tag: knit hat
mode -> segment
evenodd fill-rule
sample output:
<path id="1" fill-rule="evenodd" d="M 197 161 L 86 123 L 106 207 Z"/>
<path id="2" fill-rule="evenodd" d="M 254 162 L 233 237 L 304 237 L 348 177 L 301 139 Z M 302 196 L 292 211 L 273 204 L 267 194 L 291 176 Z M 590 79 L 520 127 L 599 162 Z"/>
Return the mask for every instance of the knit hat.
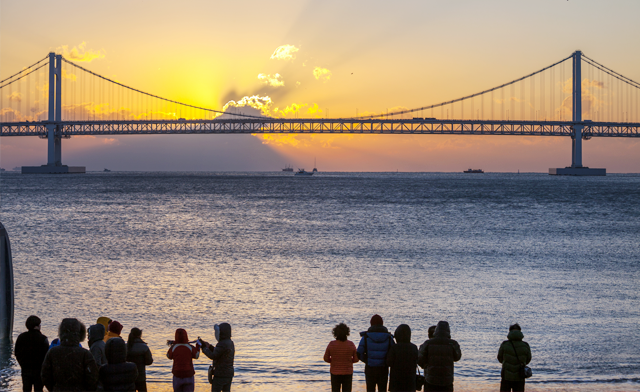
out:
<path id="1" fill-rule="evenodd" d="M 123 328 L 122 324 L 121 324 L 117 321 L 113 320 L 109 325 L 109 326 L 108 330 L 118 335 L 120 335 L 121 332 Z"/>
<path id="2" fill-rule="evenodd" d="M 382 317 L 376 314 L 377 315 L 372 316 L 371 320 L 370 321 L 371 326 L 377 325 L 381 326 L 383 325 L 383 321 Z"/>

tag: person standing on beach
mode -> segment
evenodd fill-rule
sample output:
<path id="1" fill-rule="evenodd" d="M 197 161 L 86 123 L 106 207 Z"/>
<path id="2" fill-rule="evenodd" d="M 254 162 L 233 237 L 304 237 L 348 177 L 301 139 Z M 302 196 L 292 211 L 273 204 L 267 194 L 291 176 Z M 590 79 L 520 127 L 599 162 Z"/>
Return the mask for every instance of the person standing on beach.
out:
<path id="1" fill-rule="evenodd" d="M 114 320 L 109 323 L 108 327 L 107 332 L 104 337 L 104 341 L 106 344 L 108 340 L 115 337 L 120 337 L 123 328 L 122 324 L 115 320 Z"/>
<path id="2" fill-rule="evenodd" d="M 449 324 L 445 321 L 439 321 L 434 332 L 434 337 L 424 342 L 419 348 L 418 365 L 425 369 L 425 376 L 426 380 L 425 387 L 425 392 L 450 392 L 454 391 L 454 363 L 460 360 L 461 356 L 461 352 L 459 344 L 451 338 Z"/>
<path id="3" fill-rule="evenodd" d="M 135 384 L 136 391 L 143 392 L 147 392 L 146 377 L 146 366 L 152 365 L 153 361 L 151 352 L 147 344 L 142 339 L 142 330 L 136 327 L 132 328 L 128 337 L 127 346 L 127 350 L 126 361 L 136 363 L 138 374 Z"/>
<path id="4" fill-rule="evenodd" d="M 95 324 L 90 326 L 88 332 L 88 340 L 89 348 L 96 362 L 97 367 L 99 368 L 103 365 L 107 364 L 107 360 L 105 352 L 105 344 L 104 340 L 105 330 L 104 326 L 101 324 Z"/>
<path id="5" fill-rule="evenodd" d="M 325 351 L 324 357 L 324 361 L 330 363 L 331 388 L 332 392 L 340 392 L 342 387 L 342 392 L 352 392 L 353 364 L 359 361 L 356 349 L 355 344 L 347 339 L 350 333 L 350 329 L 345 323 L 340 323 L 333 328 L 332 333 L 336 340 L 330 342 Z"/>
<path id="6" fill-rule="evenodd" d="M 497 358 L 502 365 L 500 392 L 524 392 L 525 388 L 525 379 L 520 376 L 519 370 L 523 364 L 529 364 L 531 360 L 531 350 L 528 344 L 523 341 L 524 336 L 521 331 L 521 327 L 517 323 L 510 326 L 508 336 L 508 340 L 504 341 L 500 346 Z"/>
<path id="7" fill-rule="evenodd" d="M 86 328 L 81 322 L 74 318 L 66 318 L 60 323 L 58 335 L 60 340 L 60 345 L 52 348 L 46 354 L 41 371 L 42 380 L 48 391 L 52 392 L 63 391 L 96 391 L 98 379 L 98 369 L 91 353 L 79 345 L 86 337 Z"/>
<path id="8" fill-rule="evenodd" d="M 198 359 L 200 352 L 200 346 L 197 342 L 195 347 L 189 344 L 188 336 L 186 330 L 180 328 L 175 331 L 175 339 L 171 345 L 167 353 L 167 358 L 173 360 L 172 375 L 173 373 L 173 386 L 174 392 L 194 392 L 195 386 L 193 359 Z"/>
<path id="9" fill-rule="evenodd" d="M 401 324 L 396 330 L 394 336 L 397 343 L 390 348 L 386 361 L 390 368 L 389 387 L 389 392 L 416 391 L 416 373 L 418 353 L 418 349 L 416 345 L 410 342 L 411 338 L 411 330 L 409 326 L 405 324 Z"/>
<path id="10" fill-rule="evenodd" d="M 28 317 L 25 323 L 27 330 L 18 336 L 15 345 L 15 356 L 21 368 L 21 373 L 23 384 L 23 392 L 29 392 L 33 389 L 35 392 L 39 392 L 43 391 L 43 385 L 40 372 L 44 359 L 49 348 L 49 343 L 47 337 L 40 332 L 41 319 L 33 315 Z"/>
<path id="11" fill-rule="evenodd" d="M 117 337 L 109 340 L 106 344 L 105 350 L 108 363 L 99 369 L 99 379 L 103 386 L 105 391 L 120 391 L 135 392 L 135 384 L 138 374 L 137 367 L 134 363 L 126 361 L 127 351 L 126 344 L 122 338 Z"/>
<path id="12" fill-rule="evenodd" d="M 367 392 L 375 392 L 377 386 L 379 392 L 387 391 L 388 375 L 388 369 L 386 361 L 387 354 L 391 346 L 395 344 L 393 337 L 383 325 L 383 321 L 382 317 L 376 314 L 371 318 L 370 322 L 371 326 L 366 332 L 360 332 L 361 338 L 357 350 L 358 358 L 365 363 L 365 372 L 366 388 Z"/>
<path id="13" fill-rule="evenodd" d="M 230 391 L 232 382 L 234 375 L 234 366 L 235 348 L 234 343 L 231 339 L 232 333 L 230 324 L 226 323 L 222 323 L 219 325 L 214 325 L 215 337 L 218 342 L 216 346 L 210 344 L 201 340 L 203 353 L 210 359 L 212 359 L 213 373 L 213 377 L 210 381 L 212 385 L 212 392 Z"/>
<path id="14" fill-rule="evenodd" d="M 108 317 L 102 316 L 97 319 L 96 324 L 100 324 L 104 326 L 104 328 L 105 334 L 107 330 L 108 331 L 109 324 L 112 320 Z"/>

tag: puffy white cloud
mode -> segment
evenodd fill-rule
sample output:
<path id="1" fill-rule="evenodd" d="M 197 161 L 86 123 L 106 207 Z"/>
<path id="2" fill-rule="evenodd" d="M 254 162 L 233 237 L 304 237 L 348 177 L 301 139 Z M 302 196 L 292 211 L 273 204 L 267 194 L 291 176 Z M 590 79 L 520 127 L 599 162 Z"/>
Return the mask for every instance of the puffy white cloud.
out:
<path id="1" fill-rule="evenodd" d="M 293 45 L 283 45 L 277 48 L 276 48 L 270 58 L 278 60 L 291 60 L 295 59 L 295 53 L 299 51 L 299 48 L 297 48 Z"/>
<path id="2" fill-rule="evenodd" d="M 284 86 L 284 82 L 281 75 L 277 73 L 274 75 L 268 75 L 262 73 L 258 75 L 258 79 L 263 83 L 269 85 L 273 87 L 279 87 Z"/>
<path id="3" fill-rule="evenodd" d="M 67 45 L 60 46 L 56 50 L 56 52 L 62 54 L 66 59 L 78 62 L 90 62 L 96 59 L 101 59 L 105 57 L 105 53 L 104 50 L 95 51 L 86 49 L 86 42 L 83 41 L 80 45 L 71 48 Z"/>
<path id="4" fill-rule="evenodd" d="M 325 83 L 329 81 L 332 75 L 332 73 L 329 69 L 320 67 L 315 67 L 313 71 L 313 75 L 317 80 L 321 80 Z"/>
<path id="5" fill-rule="evenodd" d="M 233 118 L 232 114 L 243 114 L 257 116 L 263 115 L 268 117 L 272 103 L 272 99 L 268 96 L 252 95 L 254 96 L 246 96 L 237 101 L 232 100 L 226 103 L 223 107 L 224 115 L 217 117 L 220 118 Z"/>

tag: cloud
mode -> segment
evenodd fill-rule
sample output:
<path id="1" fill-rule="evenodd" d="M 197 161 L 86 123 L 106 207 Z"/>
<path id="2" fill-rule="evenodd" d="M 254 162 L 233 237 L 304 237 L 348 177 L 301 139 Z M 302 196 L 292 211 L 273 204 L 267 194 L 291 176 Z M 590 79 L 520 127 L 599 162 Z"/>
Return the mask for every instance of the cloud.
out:
<path id="1" fill-rule="evenodd" d="M 275 75 L 271 75 L 263 74 L 262 73 L 258 75 L 258 79 L 263 83 L 269 85 L 273 87 L 279 87 L 284 86 L 284 82 L 281 75 L 277 73 Z"/>
<path id="2" fill-rule="evenodd" d="M 22 100 L 22 94 L 14 91 L 9 95 L 8 96 L 9 100 L 12 101 L 17 102 L 21 102 Z"/>
<path id="3" fill-rule="evenodd" d="M 316 80 L 321 80 L 325 83 L 329 81 L 332 75 L 331 71 L 325 68 L 319 67 L 315 67 L 313 71 L 313 74 Z"/>
<path id="4" fill-rule="evenodd" d="M 68 73 L 63 67 L 62 70 L 61 74 L 63 79 L 68 79 L 75 82 L 77 80 L 77 76 L 76 75 L 72 73 Z"/>
<path id="5" fill-rule="evenodd" d="M 86 50 L 86 42 L 83 41 L 81 44 L 70 49 L 69 46 L 65 45 L 59 47 L 55 50 L 64 56 L 68 60 L 79 62 L 90 62 L 97 59 L 101 59 L 105 57 L 105 52 L 102 48 L 100 51 Z"/>
<path id="6" fill-rule="evenodd" d="M 220 119 L 235 118 L 230 114 L 243 114 L 255 116 L 268 116 L 272 103 L 271 97 L 267 96 L 252 95 L 254 96 L 245 96 L 241 99 L 237 101 L 231 100 L 222 107 L 225 114 L 218 117 Z"/>
<path id="7" fill-rule="evenodd" d="M 277 48 L 276 48 L 270 58 L 278 60 L 292 60 L 296 58 L 295 53 L 299 51 L 299 48 L 297 48 L 293 45 L 283 45 Z"/>

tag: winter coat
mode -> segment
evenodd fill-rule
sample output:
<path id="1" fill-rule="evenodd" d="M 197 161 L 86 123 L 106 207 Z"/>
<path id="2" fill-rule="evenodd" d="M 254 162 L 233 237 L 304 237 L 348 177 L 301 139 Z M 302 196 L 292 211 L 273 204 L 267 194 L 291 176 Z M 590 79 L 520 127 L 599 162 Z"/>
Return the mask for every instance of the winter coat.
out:
<path id="1" fill-rule="evenodd" d="M 59 332 L 61 344 L 50 349 L 45 356 L 41 371 L 42 382 L 50 392 L 65 391 L 94 391 L 97 385 L 98 375 L 98 369 L 91 353 L 87 350 L 79 346 L 79 342 L 85 338 L 86 331 L 83 325 L 76 319 L 64 319 L 60 325 Z"/>
<path id="2" fill-rule="evenodd" d="M 47 352 L 49 348 L 49 343 L 47 337 L 41 333 L 39 329 L 33 329 L 19 335 L 15 344 L 15 356 L 21 368 L 23 374 L 28 375 L 39 375 Z"/>
<path id="3" fill-rule="evenodd" d="M 116 337 L 120 337 L 120 335 L 115 333 L 116 332 L 108 331 L 107 331 L 103 339 L 103 340 L 105 343 L 109 340 Z"/>
<path id="4" fill-rule="evenodd" d="M 105 349 L 108 363 L 99 369 L 99 379 L 103 386 L 105 391 L 136 391 L 135 382 L 138 375 L 137 367 L 134 363 L 126 362 L 127 351 L 126 350 L 126 343 L 120 338 L 112 338 L 106 344 Z"/>
<path id="5" fill-rule="evenodd" d="M 104 365 L 107 364 L 107 360 L 105 352 L 105 342 L 103 341 L 104 333 L 104 326 L 101 324 L 96 324 L 89 327 L 89 343 L 90 351 L 94 358 L 96 362 L 97 367 L 99 368 Z"/>
<path id="6" fill-rule="evenodd" d="M 498 354 L 498 361 L 502 363 L 502 379 L 509 381 L 522 381 L 525 379 L 519 376 L 520 363 L 530 364 L 531 358 L 531 351 L 528 343 L 521 340 L 525 337 L 522 332 L 514 329 L 515 330 L 510 331 L 507 337 L 508 339 L 501 344 Z M 517 358 L 514 350 L 514 345 L 517 352 Z"/>
<path id="7" fill-rule="evenodd" d="M 128 350 L 126 358 L 128 362 L 135 363 L 137 367 L 138 375 L 136 382 L 140 383 L 142 382 L 146 382 L 146 373 L 145 366 L 151 365 L 153 362 L 152 354 L 149 348 L 145 342 L 138 338 L 136 338 L 133 343 L 130 349 Z"/>
<path id="8" fill-rule="evenodd" d="M 379 325 L 374 325 L 369 328 L 368 331 L 360 333 L 361 337 L 357 350 L 358 356 L 360 360 L 363 360 L 365 351 L 365 341 L 366 339 L 367 351 L 367 362 L 365 362 L 366 366 L 373 367 L 387 367 L 386 361 L 386 357 L 390 347 L 394 345 L 393 336 L 388 331 L 386 327 Z"/>
<path id="9" fill-rule="evenodd" d="M 437 325 L 433 338 L 426 341 L 420 346 L 418 360 L 418 364 L 425 369 L 426 382 L 433 385 L 446 386 L 453 385 L 454 379 L 454 362 L 460 360 L 461 356 L 461 351 L 458 343 L 450 338 L 450 333 L 449 324 L 445 321 L 440 321 Z"/>
<path id="10" fill-rule="evenodd" d="M 221 323 L 218 327 L 219 331 L 218 342 L 214 349 L 213 345 L 203 346 L 203 353 L 209 358 L 213 360 L 214 372 L 214 377 L 234 377 L 234 362 L 235 350 L 234 343 L 231 339 L 231 326 L 227 323 Z"/>
<path id="11" fill-rule="evenodd" d="M 188 343 L 188 336 L 186 330 L 180 328 L 176 330 L 174 343 L 169 349 L 167 353 L 167 358 L 172 359 L 173 363 L 172 372 L 175 377 L 180 378 L 188 378 L 194 376 L 195 373 L 192 360 L 198 358 L 200 353 L 200 347 L 198 346 L 194 347 Z"/>
<path id="12" fill-rule="evenodd" d="M 343 341 L 335 340 L 329 343 L 325 351 L 324 357 L 324 361 L 330 363 L 330 373 L 334 375 L 346 375 L 353 374 L 353 363 L 357 363 L 359 359 L 356 350 L 355 344 L 348 340 Z"/>
<path id="13" fill-rule="evenodd" d="M 402 324 L 395 331 L 395 335 L 396 344 L 391 347 L 387 356 L 387 364 L 390 368 L 389 391 L 416 391 L 416 373 L 418 353 L 418 347 L 410 342 L 411 336 L 411 331 L 409 325 Z"/>

